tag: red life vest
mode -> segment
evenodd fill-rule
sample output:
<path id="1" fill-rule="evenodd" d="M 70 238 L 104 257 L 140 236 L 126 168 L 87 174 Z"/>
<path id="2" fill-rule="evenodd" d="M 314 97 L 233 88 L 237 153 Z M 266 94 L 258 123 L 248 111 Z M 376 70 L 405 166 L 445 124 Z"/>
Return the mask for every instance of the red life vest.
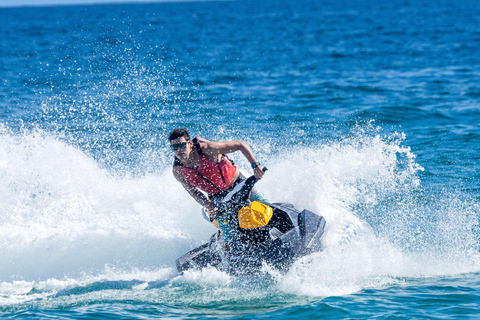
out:
<path id="1" fill-rule="evenodd" d="M 199 145 L 198 140 L 203 141 L 208 141 L 197 136 L 193 141 L 193 142 L 199 156 L 199 166 L 196 168 L 185 167 L 177 158 L 174 165 L 181 165 L 182 172 L 187 181 L 192 185 L 204 191 L 209 194 L 216 194 L 221 192 L 229 186 L 236 172 L 237 168 L 229 159 L 226 155 L 223 155 L 221 161 L 217 163 L 210 161 L 207 156 L 204 155 Z"/>

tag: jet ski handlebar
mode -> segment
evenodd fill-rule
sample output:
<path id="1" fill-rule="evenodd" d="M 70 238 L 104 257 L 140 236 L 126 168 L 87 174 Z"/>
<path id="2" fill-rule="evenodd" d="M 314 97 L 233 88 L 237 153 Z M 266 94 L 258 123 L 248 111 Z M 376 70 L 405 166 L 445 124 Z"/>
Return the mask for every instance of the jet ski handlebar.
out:
<path id="1" fill-rule="evenodd" d="M 248 178 L 247 178 L 246 182 L 247 180 L 246 184 L 250 179 L 250 184 L 252 180 L 253 181 L 254 181 L 255 184 L 259 179 L 258 179 L 253 175 L 251 176 Z M 267 167 L 263 167 L 262 170 L 265 173 L 268 169 Z"/>
<path id="2" fill-rule="evenodd" d="M 248 200 L 250 192 L 259 179 L 252 175 L 244 181 L 240 188 L 240 185 L 228 194 L 222 202 L 222 203 L 216 211 L 216 214 L 212 214 L 209 218 L 213 220 L 227 212 L 231 211 L 236 212 L 240 208 L 249 204 L 249 200 Z M 261 169 L 264 173 L 268 170 L 265 166 Z M 236 190 L 239 186 L 240 190 Z"/>
<path id="3" fill-rule="evenodd" d="M 246 179 L 246 180 L 244 185 L 241 190 L 250 192 L 253 187 L 258 181 L 260 179 L 258 179 L 253 175 Z M 265 171 L 269 170 L 265 167 L 263 167 L 262 170 L 263 172 L 267 172 Z"/>

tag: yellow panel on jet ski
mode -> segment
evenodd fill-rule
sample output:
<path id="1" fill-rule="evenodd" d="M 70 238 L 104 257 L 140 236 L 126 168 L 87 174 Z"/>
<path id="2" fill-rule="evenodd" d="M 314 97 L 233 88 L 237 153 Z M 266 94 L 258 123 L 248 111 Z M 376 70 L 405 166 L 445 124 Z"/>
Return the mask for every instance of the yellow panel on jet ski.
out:
<path id="1" fill-rule="evenodd" d="M 273 214 L 273 209 L 269 206 L 263 203 L 257 201 L 253 201 L 248 207 L 244 207 L 239 210 L 238 214 L 239 224 L 240 228 L 245 229 L 251 229 L 266 226 L 270 220 Z"/>

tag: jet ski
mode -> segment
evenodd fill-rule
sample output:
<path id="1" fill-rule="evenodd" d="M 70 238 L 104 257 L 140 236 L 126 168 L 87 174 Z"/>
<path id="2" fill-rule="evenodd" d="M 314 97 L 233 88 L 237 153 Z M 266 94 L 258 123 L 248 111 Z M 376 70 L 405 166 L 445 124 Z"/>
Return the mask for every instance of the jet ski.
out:
<path id="1" fill-rule="evenodd" d="M 258 180 L 252 175 L 233 189 L 223 200 L 219 208 L 222 215 L 216 219 L 211 219 L 214 224 L 223 224 L 223 228 L 213 235 L 208 242 L 188 252 L 176 260 L 177 272 L 182 273 L 187 270 L 214 267 L 231 275 L 258 274 L 265 264 L 281 271 L 287 271 L 294 261 L 301 257 L 321 250 L 321 238 L 324 232 L 326 222 L 324 218 L 308 210 L 299 211 L 293 205 L 285 203 L 270 203 L 252 202 L 248 200 L 250 192 Z"/>

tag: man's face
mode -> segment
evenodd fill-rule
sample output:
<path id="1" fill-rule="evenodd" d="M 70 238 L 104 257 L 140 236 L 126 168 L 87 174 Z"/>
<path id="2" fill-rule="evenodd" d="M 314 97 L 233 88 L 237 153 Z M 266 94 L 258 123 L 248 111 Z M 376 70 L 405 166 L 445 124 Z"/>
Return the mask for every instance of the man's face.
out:
<path id="1" fill-rule="evenodd" d="M 181 160 L 187 159 L 190 154 L 191 150 L 191 143 L 184 138 L 186 137 L 181 137 L 170 141 L 171 146 L 177 147 L 176 148 L 176 150 L 173 150 L 175 156 Z"/>

